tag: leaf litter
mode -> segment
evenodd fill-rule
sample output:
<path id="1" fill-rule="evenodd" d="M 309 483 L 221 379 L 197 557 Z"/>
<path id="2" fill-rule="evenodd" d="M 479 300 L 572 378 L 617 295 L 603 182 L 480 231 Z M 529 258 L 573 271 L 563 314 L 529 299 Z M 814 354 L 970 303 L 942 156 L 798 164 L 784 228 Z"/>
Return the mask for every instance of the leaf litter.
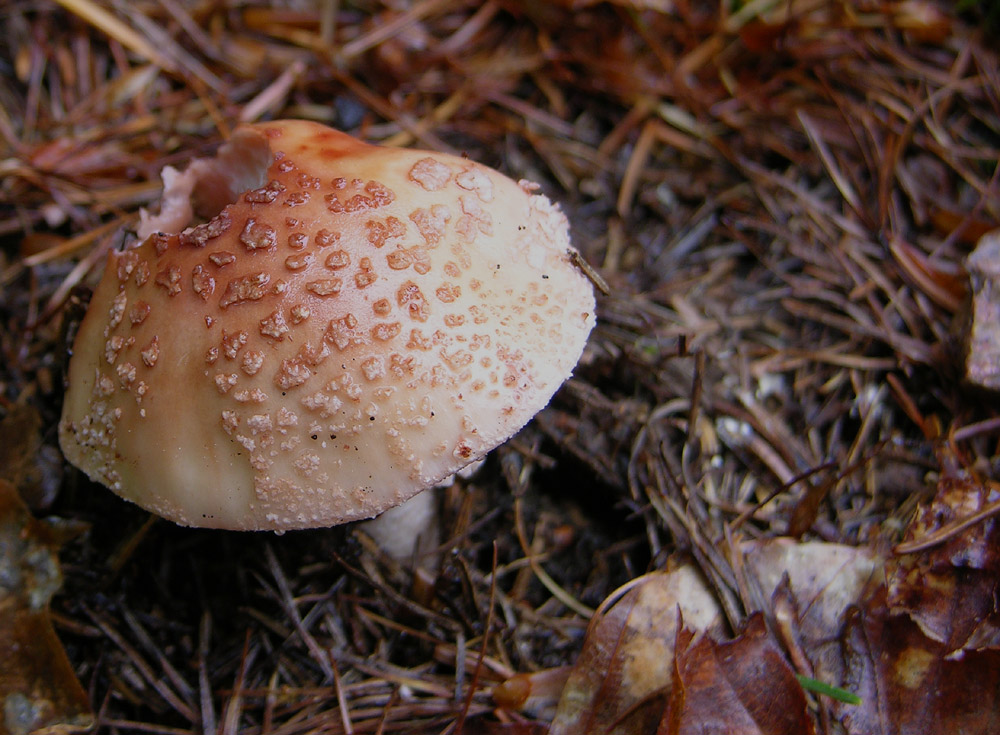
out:
<path id="1" fill-rule="evenodd" d="M 711 725 L 737 732 L 995 732 L 997 727 L 997 397 L 983 380 L 997 341 L 990 329 L 989 271 L 967 257 L 999 219 L 1000 77 L 988 2 L 965 8 L 931 0 L 766 3 L 389 1 L 296 3 L 62 0 L 6 3 L 0 14 L 0 415 L 8 424 L 0 469 L 36 512 L 90 524 L 62 548 L 64 587 L 53 597 L 51 618 L 101 732 L 222 733 L 558 732 L 574 721 L 590 732 L 674 733 Z M 348 527 L 267 537 L 176 528 L 149 518 L 60 465 L 55 439 L 67 347 L 107 250 L 131 241 L 138 208 L 157 200 L 159 168 L 211 152 L 239 122 L 270 117 L 316 118 L 376 142 L 460 152 L 540 184 L 568 213 L 582 257 L 608 286 L 584 360 L 549 408 L 472 477 L 447 490 L 441 503 L 446 563 L 430 578 L 381 556 Z M 860 705 L 803 690 L 802 677 L 858 694 Z M 663 600 L 673 574 L 688 580 L 679 607 Z M 710 623 L 685 608 L 696 600 L 711 601 Z"/>
<path id="2" fill-rule="evenodd" d="M 57 636 L 50 615 L 49 604 L 62 582 L 57 556 L 59 541 L 66 529 L 34 519 L 20 498 L 15 485 L 0 479 L 0 660 L 4 661 L 0 674 L 0 703 L 3 715 L 0 730 L 4 735 L 25 735 L 31 732 L 80 732 L 90 728 L 94 720 L 87 697 Z"/>

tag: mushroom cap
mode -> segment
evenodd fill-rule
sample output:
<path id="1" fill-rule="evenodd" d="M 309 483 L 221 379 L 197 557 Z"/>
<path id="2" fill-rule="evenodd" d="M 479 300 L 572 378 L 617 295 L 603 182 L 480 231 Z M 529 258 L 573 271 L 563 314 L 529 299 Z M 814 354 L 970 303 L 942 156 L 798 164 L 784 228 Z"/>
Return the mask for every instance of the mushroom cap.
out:
<path id="1" fill-rule="evenodd" d="M 183 175 L 168 171 L 162 215 L 144 220 L 140 244 L 112 254 L 76 337 L 59 433 L 62 450 L 73 464 L 123 497 L 179 524 L 236 529 L 287 529 L 325 526 L 374 516 L 442 480 L 512 436 L 545 405 L 576 364 L 595 319 L 592 285 L 574 264 L 566 219 L 532 184 L 515 182 L 486 167 L 452 155 L 372 146 L 313 122 L 279 121 L 241 127 L 213 160 L 196 160 Z M 208 220 L 175 234 L 148 231 L 168 223 L 177 229 L 186 225 L 192 208 Z"/>

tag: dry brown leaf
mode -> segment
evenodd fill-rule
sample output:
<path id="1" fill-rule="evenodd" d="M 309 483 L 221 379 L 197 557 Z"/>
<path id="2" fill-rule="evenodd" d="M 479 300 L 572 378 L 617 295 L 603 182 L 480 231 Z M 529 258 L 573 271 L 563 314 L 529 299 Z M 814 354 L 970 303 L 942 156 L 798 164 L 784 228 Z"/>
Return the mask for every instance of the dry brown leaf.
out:
<path id="1" fill-rule="evenodd" d="M 593 618 L 582 651 L 565 687 L 550 731 L 550 735 L 579 735 L 583 733 L 626 735 L 651 732 L 662 715 L 664 702 L 660 694 L 665 694 L 671 681 L 674 642 L 678 632 L 678 621 L 682 617 L 685 625 L 698 631 L 720 631 L 722 623 L 721 609 L 699 574 L 689 565 L 670 572 L 649 574 L 643 577 L 603 614 Z"/>
<path id="2" fill-rule="evenodd" d="M 994 232 L 982 238 L 976 248 L 967 260 L 972 296 L 966 336 L 965 377 L 972 385 L 992 390 L 1000 390 L 1000 232 Z"/>
<path id="3" fill-rule="evenodd" d="M 798 621 L 805 640 L 817 644 L 828 639 L 839 630 L 848 607 L 857 603 L 875 576 L 881 573 L 883 561 L 873 549 L 818 542 L 799 543 L 792 540 L 779 538 L 761 542 L 751 542 L 741 546 L 748 570 L 752 572 L 765 596 L 772 597 L 786 575 L 798 607 Z"/>
<path id="4" fill-rule="evenodd" d="M 992 483 L 984 482 L 960 465 L 951 452 L 945 448 L 942 458 L 943 468 L 934 500 L 918 510 L 897 550 L 915 548 L 934 540 L 939 541 L 919 551 L 898 556 L 887 568 L 887 606 L 892 615 L 908 615 L 929 639 L 946 646 L 948 654 L 957 658 L 970 649 L 994 647 L 1000 634 L 1000 612 L 997 608 L 1000 591 L 1000 527 L 995 517 L 987 517 L 965 528 L 963 519 L 974 518 L 997 500 L 997 492 Z"/>
<path id="5" fill-rule="evenodd" d="M 696 635 L 685 629 L 678 633 L 673 682 L 667 708 L 656 735 L 694 735 L 711 731 L 731 735 L 809 735 L 815 731 L 803 690 L 781 652 L 767 631 L 762 614 L 757 613 L 750 618 L 744 631 L 733 641 L 718 643 L 703 635 Z"/>
<path id="6" fill-rule="evenodd" d="M 859 706 L 838 705 L 842 721 L 850 735 L 931 735 L 957 733 L 1000 733 L 1000 651 L 993 649 L 982 651 L 967 651 L 960 657 L 949 657 L 949 646 L 928 638 L 908 615 L 892 615 L 887 609 L 883 590 L 862 609 L 853 609 L 849 615 L 842 642 L 846 667 L 846 686 L 862 698 Z"/>
<path id="7" fill-rule="evenodd" d="M 994 488 L 964 468 L 947 445 L 941 451 L 941 475 L 934 500 L 919 509 L 898 548 L 915 550 L 887 560 L 884 583 L 875 587 L 860 606 L 850 611 L 842 638 L 845 686 L 863 698 L 858 707 L 837 706 L 849 734 L 884 735 L 925 735 L 937 733 L 1000 733 L 1000 620 L 1000 529 L 994 517 L 986 517 L 967 527 L 959 523 L 995 501 Z"/>
<path id="8" fill-rule="evenodd" d="M 737 640 L 722 644 L 721 609 L 696 571 L 687 565 L 670 572 L 650 574 L 592 623 L 584 647 L 567 681 L 552 727 L 553 735 L 565 733 L 651 733 L 659 721 L 660 733 L 684 733 L 696 721 L 729 723 L 725 732 L 781 733 L 810 731 L 793 729 L 803 723 L 804 694 L 774 640 L 754 621 Z M 837 642 L 846 609 L 858 603 L 874 578 L 881 579 L 882 559 L 871 550 L 826 543 L 799 543 L 788 538 L 743 544 L 745 566 L 766 600 L 785 593 L 793 599 L 797 619 L 794 626 L 819 679 L 839 683 L 843 670 Z M 749 694 L 753 688 L 771 693 L 780 706 L 771 714 Z M 724 691 L 724 709 L 713 710 L 710 703 Z"/>
<path id="9" fill-rule="evenodd" d="M 55 498 L 62 480 L 63 457 L 53 447 L 43 444 L 40 433 L 42 422 L 37 410 L 29 404 L 18 404 L 10 405 L 0 424 L 0 477 L 12 483 L 22 498 L 34 509 L 47 508 Z"/>
<path id="10" fill-rule="evenodd" d="M 86 695 L 75 675 L 50 621 L 48 607 L 51 597 L 61 584 L 62 578 L 56 555 L 57 540 L 47 525 L 33 518 L 10 483 L 0 480 L 0 662 L 0 704 L 3 714 L 0 724 L 0 735 L 22 735 L 33 732 L 72 732 L 89 728 L 93 720 Z"/>

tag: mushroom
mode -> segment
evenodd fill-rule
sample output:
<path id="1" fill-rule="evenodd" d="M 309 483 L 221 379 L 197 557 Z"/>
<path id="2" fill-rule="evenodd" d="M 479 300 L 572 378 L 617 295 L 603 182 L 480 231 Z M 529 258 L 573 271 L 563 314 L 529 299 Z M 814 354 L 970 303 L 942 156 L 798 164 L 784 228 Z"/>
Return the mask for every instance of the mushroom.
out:
<path id="1" fill-rule="evenodd" d="M 372 146 L 324 126 L 304 121 L 278 121 L 240 127 L 214 158 L 193 161 L 182 174 L 167 168 L 161 212 L 141 219 L 138 244 L 111 255 L 75 341 L 58 438 L 68 461 L 128 500 L 180 524 L 231 529 L 276 530 L 327 526 L 376 516 L 443 480 L 509 438 L 546 404 L 577 363 L 595 319 L 592 285 L 576 266 L 565 216 L 535 188 L 458 156 Z"/>

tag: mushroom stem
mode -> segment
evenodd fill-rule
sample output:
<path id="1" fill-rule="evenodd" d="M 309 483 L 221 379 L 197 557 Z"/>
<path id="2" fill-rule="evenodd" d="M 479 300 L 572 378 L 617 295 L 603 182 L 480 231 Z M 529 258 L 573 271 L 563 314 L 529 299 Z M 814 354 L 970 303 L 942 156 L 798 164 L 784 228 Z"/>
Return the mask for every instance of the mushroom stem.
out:
<path id="1" fill-rule="evenodd" d="M 357 527 L 372 538 L 380 549 L 397 562 L 413 561 L 414 565 L 429 566 L 423 557 L 431 553 L 440 542 L 440 532 L 438 520 L 438 489 L 435 487 L 419 493 L 400 505 L 389 509 L 373 519 L 360 522 Z"/>

